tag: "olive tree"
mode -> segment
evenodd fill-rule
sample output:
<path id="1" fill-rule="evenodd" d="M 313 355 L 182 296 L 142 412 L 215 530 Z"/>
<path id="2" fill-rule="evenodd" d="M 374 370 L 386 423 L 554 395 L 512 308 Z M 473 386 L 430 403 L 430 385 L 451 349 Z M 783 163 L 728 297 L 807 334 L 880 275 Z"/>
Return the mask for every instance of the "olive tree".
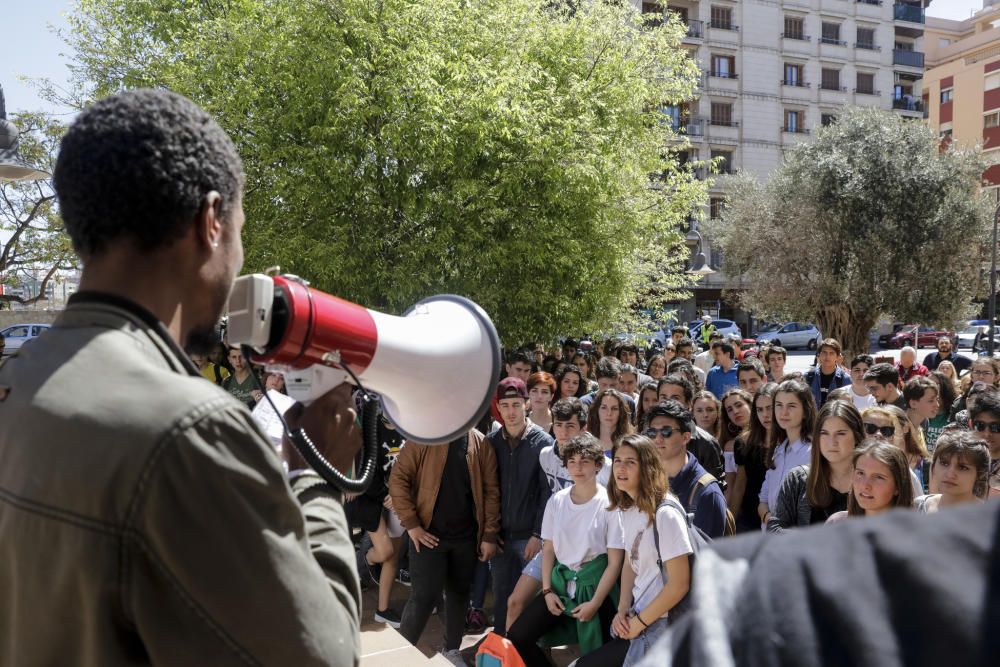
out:
<path id="1" fill-rule="evenodd" d="M 985 162 L 978 150 L 942 149 L 935 134 L 923 125 L 875 108 L 846 109 L 831 126 L 817 129 L 815 141 L 792 148 L 765 184 L 746 177 L 736 180 L 721 220 L 710 228 L 724 254 L 724 269 L 729 275 L 742 277 L 746 290 L 739 295 L 743 305 L 762 317 L 813 320 L 825 336 L 837 338 L 849 353 L 868 350 L 867 333 L 882 315 L 905 321 L 948 326 L 969 315 L 971 301 L 979 291 L 991 209 L 980 189 Z"/>

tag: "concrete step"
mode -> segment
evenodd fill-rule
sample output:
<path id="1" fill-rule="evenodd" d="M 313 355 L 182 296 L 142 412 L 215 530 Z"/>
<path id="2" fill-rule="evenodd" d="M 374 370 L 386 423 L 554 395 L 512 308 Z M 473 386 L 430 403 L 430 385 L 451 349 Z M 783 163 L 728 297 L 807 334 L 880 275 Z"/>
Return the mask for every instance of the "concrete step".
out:
<path id="1" fill-rule="evenodd" d="M 424 666 L 451 667 L 453 664 L 437 653 L 426 654 L 406 641 L 398 632 L 390 627 L 379 624 L 366 625 L 361 634 L 361 645 L 362 655 L 360 663 L 362 667 L 395 667 Z"/>

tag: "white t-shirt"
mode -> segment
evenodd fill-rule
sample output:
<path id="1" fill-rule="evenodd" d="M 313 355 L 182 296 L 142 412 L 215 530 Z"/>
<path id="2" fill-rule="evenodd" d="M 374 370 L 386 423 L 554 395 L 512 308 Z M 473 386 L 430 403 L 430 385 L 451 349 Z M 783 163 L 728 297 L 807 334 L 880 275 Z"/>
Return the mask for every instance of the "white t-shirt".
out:
<path id="1" fill-rule="evenodd" d="M 738 472 L 735 457 L 735 451 L 727 451 L 723 450 L 724 460 L 724 470 L 727 475 L 727 480 L 729 474 Z"/>
<path id="2" fill-rule="evenodd" d="M 855 393 L 853 389 L 854 385 L 850 385 L 851 387 L 850 391 L 853 402 L 856 408 L 860 411 L 868 407 L 875 406 L 877 402 L 873 395 L 870 394 L 862 396 Z"/>
<path id="3" fill-rule="evenodd" d="M 555 452 L 555 446 L 546 446 L 539 453 L 540 466 L 545 475 L 553 494 L 561 490 L 572 486 L 574 482 L 559 457 Z M 604 463 L 597 476 L 598 484 L 606 487 L 610 477 L 612 465 L 611 459 L 605 456 Z"/>
<path id="4" fill-rule="evenodd" d="M 620 532 L 615 525 L 614 513 L 608 511 L 609 499 L 605 488 L 598 484 L 597 491 L 592 499 L 582 504 L 575 504 L 570 496 L 572 488 L 563 489 L 550 497 L 544 513 L 541 534 L 542 538 L 553 543 L 556 559 L 570 569 L 578 570 L 580 566 L 598 556 L 606 553 L 609 548 L 624 549 Z"/>
<path id="5" fill-rule="evenodd" d="M 633 588 L 633 608 L 640 613 L 663 590 L 663 581 L 657 563 L 657 551 L 654 545 L 654 531 L 647 514 L 633 506 L 628 510 L 618 510 L 627 566 L 631 567 L 636 576 Z M 688 534 L 686 518 L 674 507 L 664 506 L 659 508 L 656 515 L 660 544 L 660 558 L 664 564 L 673 558 L 694 552 Z"/>

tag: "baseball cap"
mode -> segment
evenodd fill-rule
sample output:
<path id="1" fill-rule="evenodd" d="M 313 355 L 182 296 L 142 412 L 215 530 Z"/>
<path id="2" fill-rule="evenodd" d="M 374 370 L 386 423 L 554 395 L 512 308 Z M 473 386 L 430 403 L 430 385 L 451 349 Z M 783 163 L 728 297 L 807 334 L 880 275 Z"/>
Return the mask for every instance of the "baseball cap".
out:
<path id="1" fill-rule="evenodd" d="M 496 393 L 496 397 L 497 401 L 505 399 L 515 398 L 528 399 L 528 392 L 525 384 L 521 379 L 514 377 L 509 377 L 502 380 L 498 385 Z"/>

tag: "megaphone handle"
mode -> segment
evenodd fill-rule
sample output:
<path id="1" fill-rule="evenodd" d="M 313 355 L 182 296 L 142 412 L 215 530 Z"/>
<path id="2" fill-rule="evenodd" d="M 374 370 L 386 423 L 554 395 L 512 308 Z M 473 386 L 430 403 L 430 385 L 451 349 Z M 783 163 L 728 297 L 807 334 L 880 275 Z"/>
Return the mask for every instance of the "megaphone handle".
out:
<path id="1" fill-rule="evenodd" d="M 362 413 L 363 437 L 363 456 L 360 476 L 354 481 L 329 464 L 302 428 L 288 434 L 292 443 L 310 466 L 328 483 L 346 493 L 353 494 L 365 492 L 373 480 L 378 450 L 377 432 L 380 409 L 377 401 L 367 398 Z"/>

